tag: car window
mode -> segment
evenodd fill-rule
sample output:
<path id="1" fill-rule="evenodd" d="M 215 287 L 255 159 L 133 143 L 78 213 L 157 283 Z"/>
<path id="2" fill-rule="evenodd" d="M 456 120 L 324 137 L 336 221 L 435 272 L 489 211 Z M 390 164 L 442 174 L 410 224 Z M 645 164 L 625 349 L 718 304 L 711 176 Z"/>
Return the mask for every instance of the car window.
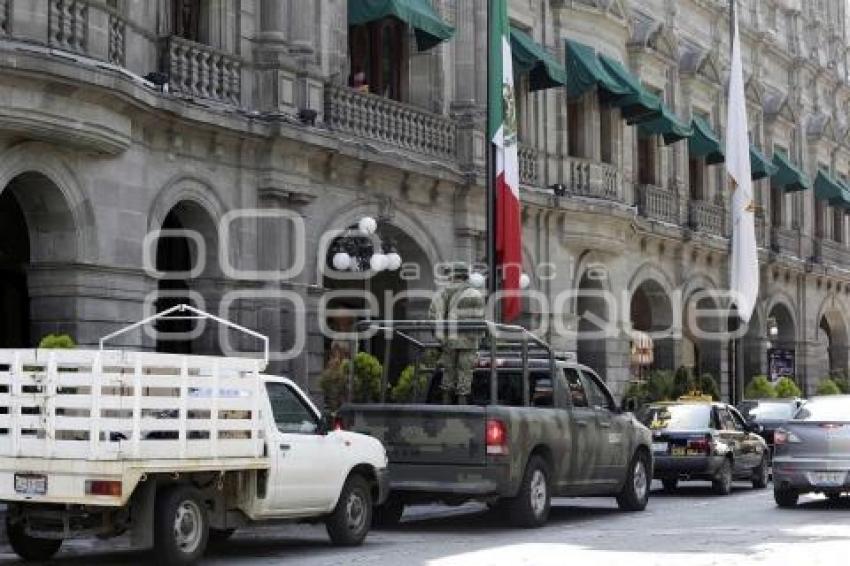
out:
<path id="1" fill-rule="evenodd" d="M 747 427 L 743 418 L 737 410 L 729 406 L 728 410 L 732 417 L 737 430 L 744 431 L 748 428 Z"/>
<path id="2" fill-rule="evenodd" d="M 280 432 L 289 433 L 312 434 L 317 432 L 319 423 L 316 415 L 292 389 L 288 384 L 278 383 L 266 383 L 267 390 L 275 422 Z"/>
<path id="3" fill-rule="evenodd" d="M 572 368 L 565 368 L 564 371 L 573 407 L 589 407 L 587 394 L 578 373 L 578 371 Z"/>
<path id="4" fill-rule="evenodd" d="M 523 372 L 518 369 L 499 369 L 497 373 L 498 389 L 498 404 L 504 406 L 523 406 L 524 402 L 523 389 Z M 549 372 L 531 371 L 529 375 L 529 396 L 532 405 L 542 407 L 553 406 L 553 395 L 551 378 Z M 477 405 L 489 405 L 491 396 L 490 387 L 491 369 L 482 369 L 474 371 L 472 384 L 471 403 Z"/>
<path id="5" fill-rule="evenodd" d="M 757 422 L 768 420 L 787 420 L 791 419 L 796 408 L 795 403 L 785 402 L 763 402 L 759 403 L 749 403 L 740 407 L 740 410 L 744 416 Z"/>
<path id="6" fill-rule="evenodd" d="M 543 373 L 532 373 L 530 376 L 532 389 L 531 400 L 531 404 L 536 407 L 554 407 L 554 395 L 553 382 L 550 375 Z"/>
<path id="7" fill-rule="evenodd" d="M 802 405 L 794 417 L 794 420 L 830 422 L 850 422 L 850 398 L 842 396 L 843 397 L 813 399 Z"/>
<path id="8" fill-rule="evenodd" d="M 608 409 L 610 410 L 614 405 L 613 401 L 609 394 L 598 381 L 598 377 L 585 370 L 581 371 L 584 380 L 585 386 L 589 399 L 590 406 Z"/>
<path id="9" fill-rule="evenodd" d="M 666 404 L 664 405 L 646 405 L 639 410 L 636 417 L 646 426 L 654 430 L 703 430 L 711 428 L 712 423 L 710 405 L 685 404 Z"/>
<path id="10" fill-rule="evenodd" d="M 721 425 L 721 429 L 729 431 L 738 431 L 739 429 L 729 412 L 726 408 L 721 407 L 717 409 Z"/>

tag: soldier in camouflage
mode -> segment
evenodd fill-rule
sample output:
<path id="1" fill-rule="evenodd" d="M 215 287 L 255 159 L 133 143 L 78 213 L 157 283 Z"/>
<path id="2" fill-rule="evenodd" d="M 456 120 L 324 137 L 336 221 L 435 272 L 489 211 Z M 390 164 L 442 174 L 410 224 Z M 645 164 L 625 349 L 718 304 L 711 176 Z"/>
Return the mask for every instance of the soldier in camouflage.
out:
<path id="1" fill-rule="evenodd" d="M 482 336 L 482 332 L 459 332 L 449 326 L 436 332 L 441 345 L 440 365 L 444 368 L 441 386 L 444 404 L 450 404 L 453 392 L 457 396 L 458 404 L 465 404 L 470 393 L 474 366 Z M 469 283 L 469 268 L 467 264 L 459 262 L 451 265 L 449 269 L 449 284 L 432 298 L 429 311 L 430 318 L 435 321 L 485 320 L 485 302 L 482 293 Z"/>

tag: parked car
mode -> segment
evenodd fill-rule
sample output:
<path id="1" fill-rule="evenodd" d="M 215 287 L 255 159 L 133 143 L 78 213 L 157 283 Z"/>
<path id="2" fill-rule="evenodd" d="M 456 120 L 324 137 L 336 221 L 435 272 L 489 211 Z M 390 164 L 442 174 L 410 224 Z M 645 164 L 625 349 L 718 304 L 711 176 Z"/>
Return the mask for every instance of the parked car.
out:
<path id="1" fill-rule="evenodd" d="M 837 499 L 850 490 L 850 395 L 816 397 L 804 403 L 787 423 L 775 433 L 775 450 L 773 466 L 774 480 L 774 494 L 777 505 L 781 507 L 794 507 L 800 495 L 808 493 L 822 493 L 831 499 Z"/>
<path id="2" fill-rule="evenodd" d="M 746 400 L 738 404 L 737 408 L 748 423 L 754 423 L 760 425 L 762 429 L 760 435 L 765 439 L 772 459 L 774 448 L 774 432 L 792 418 L 802 403 L 802 399 L 792 398 L 794 399 L 770 399 Z"/>
<path id="3" fill-rule="evenodd" d="M 334 544 L 359 545 L 370 531 L 372 506 L 387 497 L 387 458 L 383 446 L 374 438 L 349 432 L 329 430 L 318 410 L 292 380 L 260 374 L 265 362 L 253 359 L 92 350 L 0 350 L 0 489 L 0 502 L 7 504 L 6 527 L 10 547 L 25 560 L 43 562 L 57 553 L 64 539 L 86 537 L 108 538 L 128 533 L 135 547 L 154 548 L 157 565 L 189 565 L 200 559 L 210 539 L 224 540 L 236 529 L 249 523 L 284 520 L 323 521 Z"/>
<path id="4" fill-rule="evenodd" d="M 643 406 L 638 413 L 638 419 L 652 430 L 655 465 L 654 477 L 661 480 L 666 491 L 675 490 L 679 481 L 702 480 L 711 481 L 713 490 L 718 496 L 731 494 L 733 480 L 750 480 L 755 489 L 765 489 L 768 483 L 769 455 L 765 441 L 759 434 L 759 425 L 749 425 L 735 408 L 727 404 L 698 399 L 684 398 L 678 401 L 653 403 Z"/>
<path id="5" fill-rule="evenodd" d="M 424 502 L 458 504 L 475 499 L 506 510 L 506 514 L 517 527 L 539 527 L 547 521 L 552 496 L 613 496 L 623 510 L 643 510 L 647 504 L 652 473 L 651 436 L 649 430 L 628 413 L 619 409 L 604 382 L 589 368 L 556 356 L 528 332 L 523 337 L 548 353 L 525 361 L 515 351 L 502 353 L 482 352 L 473 378 L 471 399 L 467 405 L 443 405 L 440 394 L 408 404 L 347 404 L 339 412 L 342 425 L 348 430 L 372 435 L 386 445 L 389 461 L 391 494 L 388 503 L 376 511 L 383 524 L 398 522 L 406 505 Z M 429 373 L 430 385 L 440 382 L 441 371 Z M 408 332 L 401 322 L 395 328 L 397 332 Z M 436 389 L 432 386 L 425 386 L 423 392 Z"/>

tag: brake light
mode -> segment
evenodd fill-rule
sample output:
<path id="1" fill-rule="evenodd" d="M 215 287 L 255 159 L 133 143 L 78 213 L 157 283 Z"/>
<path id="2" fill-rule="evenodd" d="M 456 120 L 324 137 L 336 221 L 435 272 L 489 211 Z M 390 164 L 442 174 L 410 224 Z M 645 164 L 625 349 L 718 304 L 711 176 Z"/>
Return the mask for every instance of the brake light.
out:
<path id="1" fill-rule="evenodd" d="M 486 438 L 486 451 L 488 455 L 504 455 L 508 454 L 507 439 L 508 441 L 507 429 L 505 423 L 500 420 L 492 419 L 487 421 L 485 434 Z"/>
<path id="2" fill-rule="evenodd" d="M 86 483 L 86 493 L 90 495 L 94 495 L 116 497 L 121 497 L 122 493 L 122 485 L 121 481 L 89 480 Z"/>
<path id="3" fill-rule="evenodd" d="M 712 446 L 711 441 L 709 437 L 689 439 L 687 445 L 687 449 L 688 453 L 695 453 L 710 455 L 712 450 Z"/>
<path id="4" fill-rule="evenodd" d="M 800 438 L 792 432 L 787 431 L 782 429 L 779 429 L 774 432 L 774 445 L 779 446 L 787 444 L 794 444 L 802 442 Z"/>
<path id="5" fill-rule="evenodd" d="M 344 424 L 342 418 L 339 416 L 335 416 L 337 417 L 334 417 L 332 425 L 333 425 L 333 430 L 336 431 L 340 431 L 344 430 Z"/>

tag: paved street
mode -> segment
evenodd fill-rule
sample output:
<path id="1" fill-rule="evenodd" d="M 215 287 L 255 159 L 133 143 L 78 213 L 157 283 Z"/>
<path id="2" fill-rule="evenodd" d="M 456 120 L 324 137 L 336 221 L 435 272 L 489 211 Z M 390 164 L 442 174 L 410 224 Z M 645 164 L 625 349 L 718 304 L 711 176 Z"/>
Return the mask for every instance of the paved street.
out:
<path id="1" fill-rule="evenodd" d="M 797 510 L 780 510 L 774 506 L 771 490 L 754 491 L 742 484 L 731 497 L 722 498 L 711 495 L 706 484 L 688 484 L 673 496 L 656 491 L 646 513 L 622 514 L 611 500 L 556 500 L 548 527 L 533 531 L 518 531 L 503 526 L 497 518 L 479 506 L 469 505 L 462 508 L 420 507 L 409 510 L 400 529 L 373 532 L 361 549 L 337 549 L 330 546 L 322 527 L 294 526 L 255 529 L 238 533 L 225 548 L 209 552 L 207 565 L 260 565 L 284 563 L 294 566 L 382 565 L 477 566 L 504 564 L 558 565 L 569 564 L 701 565 L 846 564 L 844 556 L 850 548 L 850 499 L 837 505 L 815 497 L 805 498 Z M 140 564 L 150 559 L 147 554 L 116 549 L 122 541 L 107 543 L 70 542 L 53 563 L 64 566 Z M 0 564 L 12 564 L 16 561 L 7 548 L 0 555 Z"/>

